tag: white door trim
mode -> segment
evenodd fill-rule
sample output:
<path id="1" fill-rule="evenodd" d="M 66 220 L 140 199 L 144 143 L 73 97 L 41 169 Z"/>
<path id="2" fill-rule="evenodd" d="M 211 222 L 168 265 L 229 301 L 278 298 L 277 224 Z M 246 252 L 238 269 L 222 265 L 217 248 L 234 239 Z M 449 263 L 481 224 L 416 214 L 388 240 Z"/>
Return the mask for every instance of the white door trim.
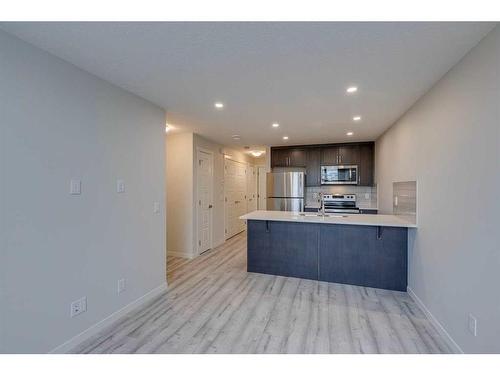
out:
<path id="1" fill-rule="evenodd" d="M 210 211 L 210 224 L 209 243 L 210 247 L 208 248 L 213 248 L 213 207 L 214 201 L 213 197 L 214 189 L 214 153 L 210 150 L 206 149 L 202 147 L 197 147 L 196 150 L 195 173 L 196 179 L 196 198 L 195 202 L 196 211 L 195 209 L 196 215 L 195 219 L 196 223 L 195 227 L 196 231 L 195 250 L 196 248 L 195 254 L 198 255 L 200 254 L 200 249 L 199 245 L 200 237 L 199 239 L 200 225 L 199 216 L 200 212 L 199 199 L 200 201 L 198 186 L 198 178 L 199 156 L 200 152 L 210 155 L 211 161 L 211 167 L 212 165 L 210 176 L 211 180 L 210 189 L 210 200 L 212 207 Z"/>

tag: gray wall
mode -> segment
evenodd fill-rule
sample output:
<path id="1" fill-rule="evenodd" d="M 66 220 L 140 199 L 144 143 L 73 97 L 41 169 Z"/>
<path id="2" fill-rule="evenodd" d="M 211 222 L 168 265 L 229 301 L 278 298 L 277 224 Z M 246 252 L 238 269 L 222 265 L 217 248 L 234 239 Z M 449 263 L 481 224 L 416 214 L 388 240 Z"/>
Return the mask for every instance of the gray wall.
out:
<path id="1" fill-rule="evenodd" d="M 194 248 L 194 237 L 192 228 L 194 203 L 193 198 L 193 133 L 181 133 L 179 134 L 170 134 L 166 135 L 167 143 L 166 151 L 167 199 L 167 252 L 169 256 L 193 257 Z"/>
<path id="2" fill-rule="evenodd" d="M 157 287 L 165 284 L 165 245 L 164 110 L 0 31 L 0 315 L 0 352 L 47 352 Z M 88 312 L 70 319 L 70 303 L 82 296 L 88 297 Z M 69 195 L 69 183 L 72 178 L 82 179 L 82 195 Z M 117 295 L 117 281 L 126 277 L 128 290 Z M 125 180 L 126 193 L 116 194 L 116 178 Z M 154 201 L 160 202 L 161 213 L 153 214 Z"/>
<path id="3" fill-rule="evenodd" d="M 498 26 L 473 49 L 376 142 L 376 166 L 379 197 L 379 208 L 384 214 L 392 211 L 392 185 L 394 181 L 417 181 L 417 205 L 418 225 L 409 250 L 409 286 L 464 352 L 500 352 L 500 294 L 497 289 L 500 284 L 500 224 L 499 220 L 500 202 L 498 195 L 500 188 L 499 158 L 500 142 L 500 27 Z M 469 312 L 478 318 L 478 336 L 474 337 L 468 330 L 468 316 Z"/>

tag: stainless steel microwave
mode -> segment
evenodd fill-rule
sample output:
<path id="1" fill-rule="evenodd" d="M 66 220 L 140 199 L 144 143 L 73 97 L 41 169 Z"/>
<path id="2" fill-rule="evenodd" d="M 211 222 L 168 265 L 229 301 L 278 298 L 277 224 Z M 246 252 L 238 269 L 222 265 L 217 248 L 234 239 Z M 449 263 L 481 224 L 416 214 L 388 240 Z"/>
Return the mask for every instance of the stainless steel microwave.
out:
<path id="1" fill-rule="evenodd" d="M 340 165 L 338 166 L 321 166 L 321 184 L 324 185 L 346 184 L 353 185 L 358 185 L 358 165 Z"/>

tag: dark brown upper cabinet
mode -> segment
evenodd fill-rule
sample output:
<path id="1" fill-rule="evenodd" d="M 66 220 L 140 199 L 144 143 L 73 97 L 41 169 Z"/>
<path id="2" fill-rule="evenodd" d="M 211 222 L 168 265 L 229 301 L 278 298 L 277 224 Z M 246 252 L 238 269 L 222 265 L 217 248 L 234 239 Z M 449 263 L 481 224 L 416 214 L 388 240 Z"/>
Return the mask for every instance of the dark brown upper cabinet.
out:
<path id="1" fill-rule="evenodd" d="M 289 155 L 289 161 L 290 167 L 306 167 L 307 163 L 307 154 L 305 149 L 291 149 Z"/>
<path id="2" fill-rule="evenodd" d="M 349 144 L 347 145 L 342 145 L 338 147 L 338 160 L 339 160 L 338 164 L 341 165 L 357 165 L 359 162 L 359 145 L 355 144 Z"/>
<path id="3" fill-rule="evenodd" d="M 362 186 L 372 186 L 374 183 L 374 164 L 375 166 L 374 157 L 374 142 L 364 143 L 359 145 L 359 152 L 358 175 L 358 184 Z"/>
<path id="4" fill-rule="evenodd" d="M 297 148 L 273 148 L 271 154 L 271 167 L 300 167 L 305 168 L 307 163 L 307 157 L 305 149 Z"/>
<path id="5" fill-rule="evenodd" d="M 289 155 L 289 150 L 287 149 L 272 149 L 271 154 L 271 166 L 274 167 L 288 167 Z"/>
<path id="6" fill-rule="evenodd" d="M 338 151 L 339 147 L 337 146 L 326 146 L 321 148 L 321 165 L 337 165 L 339 164 Z"/>
<path id="7" fill-rule="evenodd" d="M 306 172 L 306 186 L 321 186 L 320 173 L 321 165 L 358 165 L 358 185 L 367 186 L 372 186 L 374 182 L 374 142 L 364 142 L 362 143 L 332 144 L 321 145 L 280 147 L 271 149 L 271 167 L 294 167 L 305 168 Z"/>
<path id="8" fill-rule="evenodd" d="M 306 186 L 321 186 L 321 178 L 320 174 L 321 164 L 321 148 L 317 147 L 318 148 L 313 148 L 307 149 L 306 179 Z"/>
<path id="9" fill-rule="evenodd" d="M 331 145 L 323 147 L 322 148 L 321 165 L 356 165 L 359 160 L 359 149 L 357 144 L 340 144 L 338 145 Z"/>

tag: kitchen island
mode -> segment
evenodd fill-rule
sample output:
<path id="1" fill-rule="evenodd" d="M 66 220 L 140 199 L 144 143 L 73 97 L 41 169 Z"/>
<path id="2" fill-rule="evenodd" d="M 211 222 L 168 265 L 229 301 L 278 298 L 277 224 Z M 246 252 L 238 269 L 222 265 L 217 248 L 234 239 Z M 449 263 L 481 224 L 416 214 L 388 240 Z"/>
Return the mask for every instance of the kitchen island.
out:
<path id="1" fill-rule="evenodd" d="M 239 218 L 247 221 L 247 271 L 253 272 L 310 279 L 402 291 L 406 291 L 407 283 L 407 245 L 409 228 L 416 228 L 416 224 L 407 218 L 394 215 L 367 215 L 357 214 L 351 215 L 329 214 L 323 217 L 313 213 L 303 213 L 276 211 L 254 211 Z"/>

